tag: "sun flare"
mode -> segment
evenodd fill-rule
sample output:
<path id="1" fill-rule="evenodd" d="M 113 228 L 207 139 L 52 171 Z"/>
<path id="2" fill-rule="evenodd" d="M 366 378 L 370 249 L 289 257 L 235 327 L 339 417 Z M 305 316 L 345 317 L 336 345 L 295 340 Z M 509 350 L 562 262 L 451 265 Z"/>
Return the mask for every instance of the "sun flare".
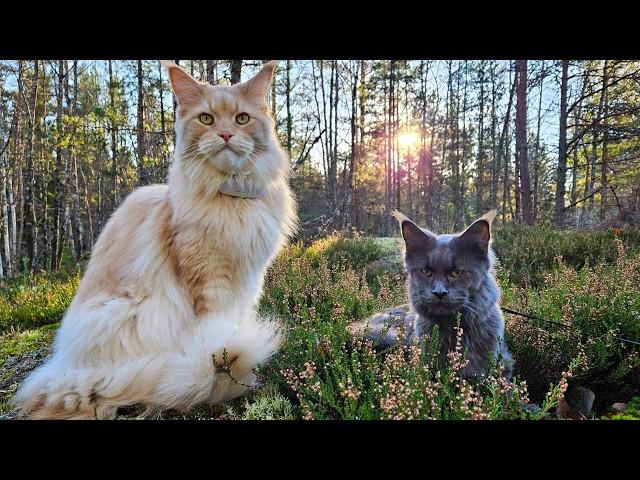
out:
<path id="1" fill-rule="evenodd" d="M 418 142 L 418 138 L 416 134 L 411 132 L 406 132 L 401 134 L 400 134 L 398 138 L 400 146 L 404 148 L 408 149 L 412 147 Z"/>

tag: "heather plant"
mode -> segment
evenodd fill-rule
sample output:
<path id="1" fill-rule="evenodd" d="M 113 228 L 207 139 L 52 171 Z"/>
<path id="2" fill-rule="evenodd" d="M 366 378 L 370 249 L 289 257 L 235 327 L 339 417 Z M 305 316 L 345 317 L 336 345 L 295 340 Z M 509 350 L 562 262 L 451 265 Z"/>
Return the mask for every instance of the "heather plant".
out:
<path id="1" fill-rule="evenodd" d="M 361 337 L 356 337 L 351 344 L 327 344 L 310 360 L 301 365 L 280 369 L 279 373 L 294 400 L 300 407 L 302 419 L 391 419 L 395 420 L 428 419 L 544 419 L 566 389 L 566 373 L 557 386 L 552 386 L 541 409 L 531 409 L 524 407 L 528 403 L 527 384 L 517 378 L 510 382 L 500 375 L 501 366 L 496 362 L 486 376 L 473 380 L 463 379 L 459 373 L 466 365 L 461 339 L 464 333 L 459 329 L 455 348 L 444 363 L 439 360 L 437 328 L 435 334 L 421 343 L 414 342 L 407 344 L 401 341 L 386 352 L 375 352 L 372 341 Z"/>
<path id="2" fill-rule="evenodd" d="M 534 316 L 563 323 L 566 327 L 511 316 L 507 318 L 507 337 L 516 362 L 517 372 L 530 380 L 530 387 L 533 398 L 538 399 L 549 382 L 556 378 L 562 369 L 583 349 L 588 369 L 573 381 L 587 386 L 595 392 L 597 409 L 640 393 L 640 363 L 637 346 L 619 341 L 616 337 L 640 340 L 640 254 L 628 254 L 623 240 L 615 239 L 613 243 L 617 258 L 610 264 L 602 263 L 590 268 L 577 271 L 558 257 L 556 269 L 545 275 L 545 285 L 536 290 L 524 287 L 505 288 L 503 304 L 520 311 L 529 312 Z"/>
<path id="3" fill-rule="evenodd" d="M 546 274 L 557 267 L 556 258 L 561 257 L 566 265 L 578 270 L 588 265 L 592 266 L 615 261 L 617 254 L 613 241 L 621 240 L 629 251 L 640 250 L 640 229 L 631 227 L 598 231 L 562 231 L 546 226 L 538 226 L 526 227 L 513 225 L 498 227 L 494 230 L 493 247 L 500 261 L 499 276 L 503 281 L 520 286 L 530 285 L 534 287 L 543 286 Z"/>
<path id="4" fill-rule="evenodd" d="M 79 284 L 80 278 L 80 273 L 76 272 L 72 274 L 50 274 L 30 275 L 11 280 L 4 280 L 0 282 L 0 333 L 12 328 L 30 328 L 52 323 L 59 321 L 69 306 Z"/>
<path id="5" fill-rule="evenodd" d="M 550 320 L 566 323 L 571 329 L 506 314 L 507 343 L 516 363 L 515 377 L 511 383 L 499 376 L 499 363 L 491 361 L 484 378 L 461 380 L 457 374 L 466 359 L 458 346 L 444 360 L 433 354 L 437 337 L 379 352 L 365 339 L 349 335 L 346 325 L 407 301 L 403 276 L 379 268 L 372 275 L 371 262 L 389 257 L 397 248 L 397 242 L 333 235 L 305 246 L 302 242 L 286 247 L 268 270 L 260 312 L 282 319 L 283 342 L 280 351 L 258 371 L 263 386 L 222 410 L 196 409 L 193 414 L 196 418 L 293 419 L 531 419 L 552 417 L 558 400 L 570 385 L 583 385 L 596 392 L 596 412 L 602 412 L 614 402 L 626 402 L 640 394 L 638 347 L 620 343 L 615 337 L 640 339 L 640 256 L 632 228 L 615 232 L 585 232 L 578 235 L 533 229 L 534 234 L 526 235 L 526 228 L 500 227 L 493 236 L 503 259 L 500 275 L 504 306 Z M 0 369 L 9 357 L 21 358 L 32 350 L 45 351 L 77 287 L 80 275 L 72 274 L 28 276 L 0 283 Z M 6 386 L 0 388 L 0 411 L 11 409 L 7 401 L 18 383 L 10 378 L 13 370 L 5 368 L 1 379 Z M 633 418 L 635 406 L 614 418 Z M 589 250 L 588 259 L 579 265 L 577 255 Z M 527 402 L 539 404 L 539 408 L 524 408 Z M 514 259 L 506 269 L 504 258 Z M 511 230 L 505 245 L 505 230 Z"/>
<path id="6" fill-rule="evenodd" d="M 391 248 L 373 238 L 369 238 L 356 235 L 355 237 L 349 238 L 342 233 L 338 233 L 313 242 L 306 250 L 306 254 L 310 256 L 317 262 L 321 258 L 326 258 L 330 265 L 339 262 L 344 262 L 352 267 L 354 270 L 359 271 L 364 268 L 371 262 L 380 258 L 394 251 L 393 246 Z"/>

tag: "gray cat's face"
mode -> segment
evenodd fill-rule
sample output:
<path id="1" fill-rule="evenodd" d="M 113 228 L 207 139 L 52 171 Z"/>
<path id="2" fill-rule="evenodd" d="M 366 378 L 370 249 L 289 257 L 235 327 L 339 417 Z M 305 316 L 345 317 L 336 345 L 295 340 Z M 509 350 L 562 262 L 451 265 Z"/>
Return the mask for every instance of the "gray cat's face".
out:
<path id="1" fill-rule="evenodd" d="M 436 235 L 426 230 L 421 229 L 406 217 L 399 218 L 406 247 L 405 262 L 409 277 L 409 294 L 412 305 L 423 316 L 450 316 L 465 309 L 476 310 L 480 307 L 475 300 L 483 280 L 490 273 L 492 263 L 489 243 L 490 239 L 490 225 L 491 217 L 482 217 L 462 233 L 454 235 Z"/>

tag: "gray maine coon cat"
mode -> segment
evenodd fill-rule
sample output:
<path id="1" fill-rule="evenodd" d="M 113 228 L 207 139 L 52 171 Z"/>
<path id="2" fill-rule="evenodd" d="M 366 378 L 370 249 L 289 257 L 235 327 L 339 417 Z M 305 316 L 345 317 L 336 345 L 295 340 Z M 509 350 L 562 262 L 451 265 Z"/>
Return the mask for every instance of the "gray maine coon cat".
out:
<path id="1" fill-rule="evenodd" d="M 490 225 L 496 214 L 494 209 L 476 221 L 462 233 L 451 235 L 437 235 L 426 229 L 422 229 L 400 212 L 395 211 L 394 215 L 400 225 L 406 248 L 405 257 L 410 304 L 392 308 L 350 326 L 349 330 L 353 333 L 364 330 L 366 337 L 375 341 L 377 348 L 384 348 L 397 342 L 397 327 L 404 325 L 407 342 L 417 336 L 429 335 L 436 324 L 439 328 L 440 350 L 442 357 L 455 348 L 457 317 L 460 313 L 460 325 L 463 330 L 462 341 L 469 363 L 461 372 L 463 377 L 479 375 L 485 372 L 490 354 L 498 357 L 505 366 L 502 374 L 510 380 L 514 365 L 504 340 L 504 320 L 499 306 L 500 292 L 493 270 L 495 256 L 490 245 L 491 237 Z"/>

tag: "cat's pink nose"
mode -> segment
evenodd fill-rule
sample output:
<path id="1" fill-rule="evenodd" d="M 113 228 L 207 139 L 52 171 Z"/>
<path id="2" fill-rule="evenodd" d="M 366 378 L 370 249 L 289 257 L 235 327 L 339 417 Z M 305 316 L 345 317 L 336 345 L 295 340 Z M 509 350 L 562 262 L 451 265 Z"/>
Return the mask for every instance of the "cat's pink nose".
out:
<path id="1" fill-rule="evenodd" d="M 232 134 L 228 132 L 225 132 L 217 134 L 224 139 L 225 143 L 228 143 L 233 134 Z"/>

